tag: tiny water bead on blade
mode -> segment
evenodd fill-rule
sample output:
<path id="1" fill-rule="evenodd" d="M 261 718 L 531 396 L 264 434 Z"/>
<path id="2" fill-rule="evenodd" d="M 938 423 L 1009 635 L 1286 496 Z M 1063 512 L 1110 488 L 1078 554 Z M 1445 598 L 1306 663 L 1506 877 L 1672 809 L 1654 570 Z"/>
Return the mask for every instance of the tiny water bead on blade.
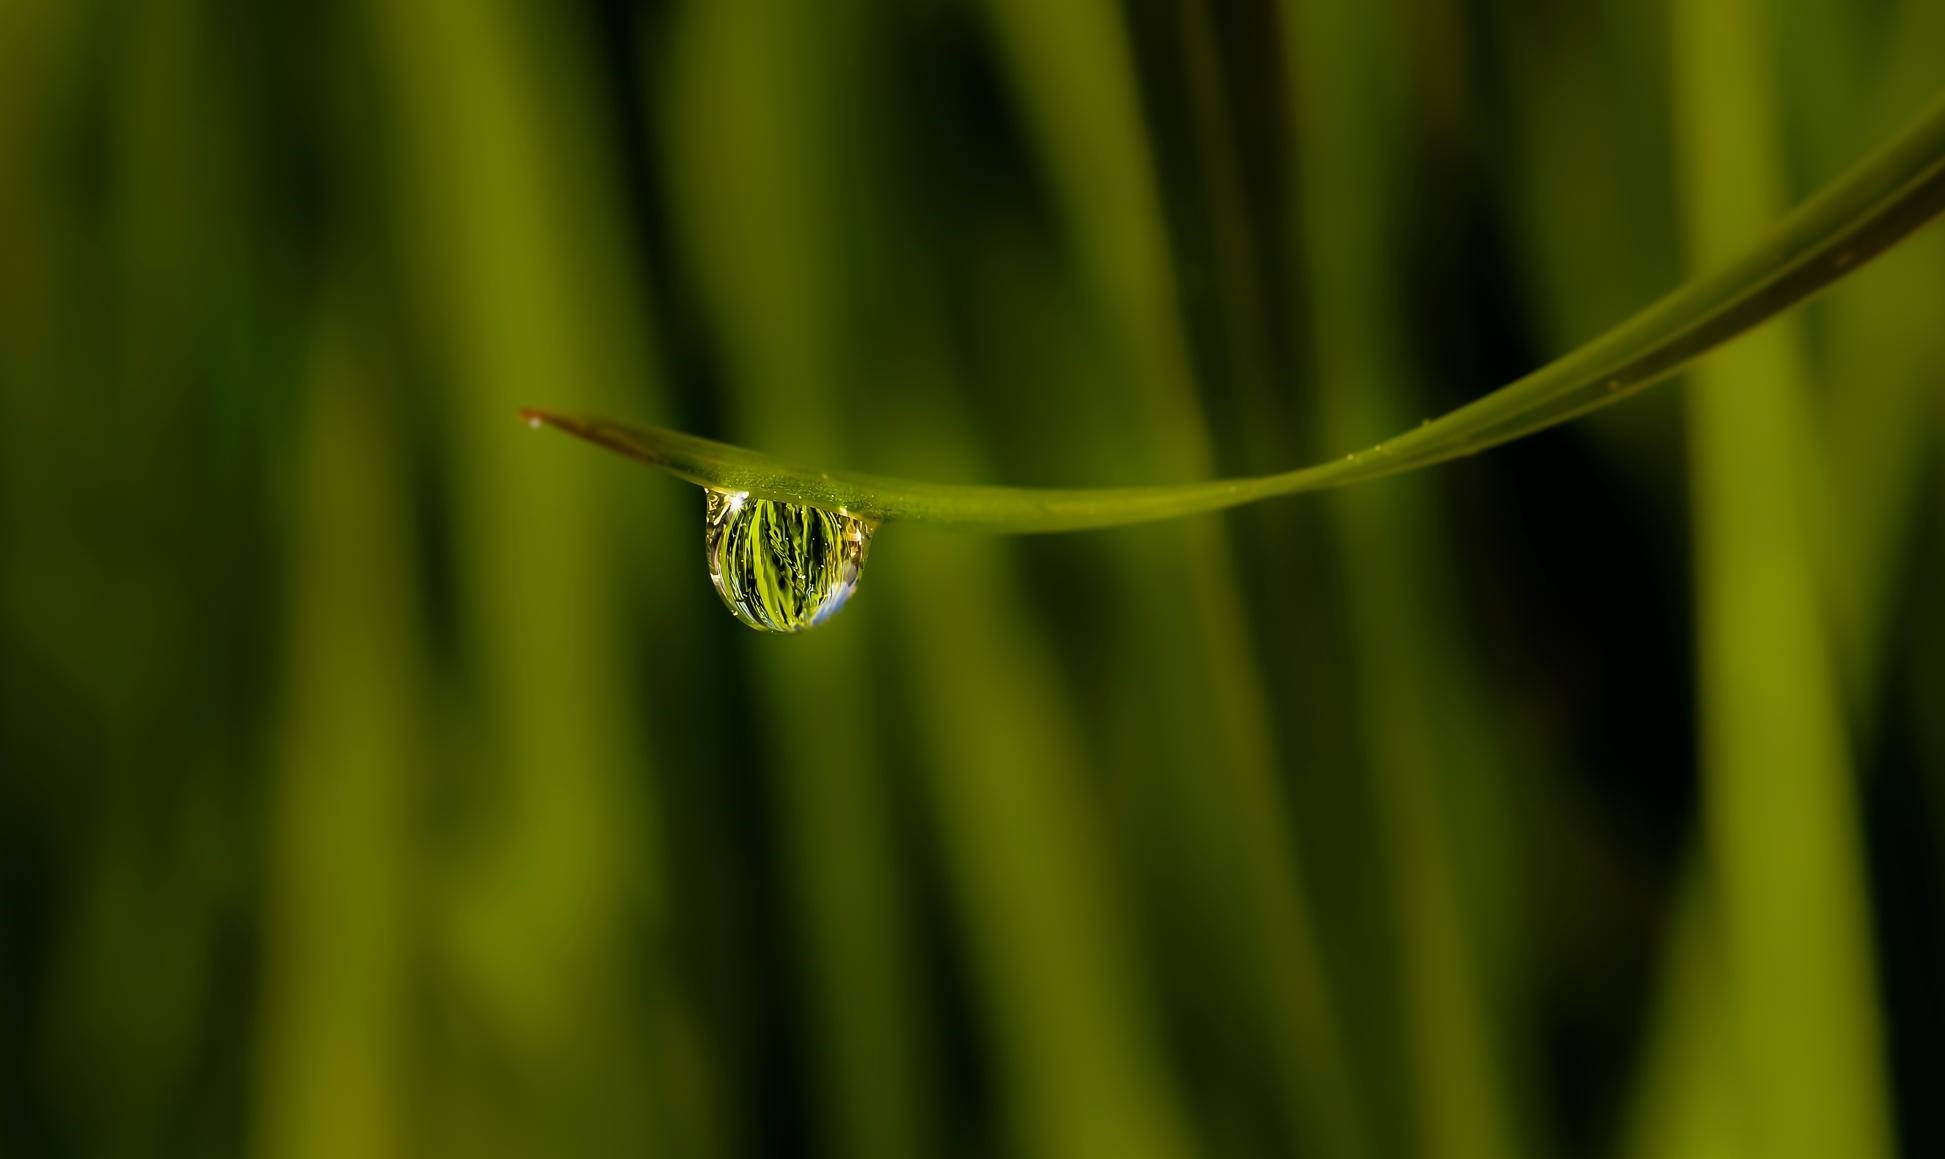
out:
<path id="1" fill-rule="evenodd" d="M 706 489 L 706 552 L 711 581 L 723 601 L 740 621 L 760 631 L 790 633 L 816 627 L 838 611 L 855 590 L 876 527 L 871 521 L 810 506 L 753 498 L 746 493 Z"/>

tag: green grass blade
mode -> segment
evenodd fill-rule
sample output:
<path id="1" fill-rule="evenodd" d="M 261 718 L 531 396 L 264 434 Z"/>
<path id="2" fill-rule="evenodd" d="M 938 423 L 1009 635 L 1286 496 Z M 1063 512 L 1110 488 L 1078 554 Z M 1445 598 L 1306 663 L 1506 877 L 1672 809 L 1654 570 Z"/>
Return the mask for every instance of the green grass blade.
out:
<path id="1" fill-rule="evenodd" d="M 1794 321 L 1765 331 L 1697 372 L 1687 396 L 1695 554 L 1697 681 L 1704 831 L 1720 903 L 1735 1121 L 1748 1153 L 1768 1157 L 1844 1155 L 1868 1159 L 1896 1154 L 1854 742 L 1842 709 L 1812 518 L 1816 502 L 1814 391 L 1803 331 Z M 1678 155 L 1689 244 L 1703 262 L 1736 250 L 1748 223 L 1782 200 L 1783 149 L 1766 12 L 1741 0 L 1696 0 L 1672 8 Z"/>
<path id="2" fill-rule="evenodd" d="M 410 801 L 420 787 L 425 683 L 416 602 L 419 563 L 408 515 L 395 500 L 404 468 L 403 431 L 378 429 L 361 421 L 361 410 L 389 385 L 356 309 L 334 300 L 321 319 L 303 457 L 298 580 L 291 613 L 289 702 L 273 790 L 266 881 L 268 895 L 256 1131 L 260 1153 L 287 1156 L 387 1156 L 401 1153 L 409 1119 L 403 1010 L 409 1005 Z"/>
<path id="3" fill-rule="evenodd" d="M 883 106 L 869 86 L 880 69 L 866 11 L 855 5 L 829 10 L 724 0 L 685 8 L 672 33 L 682 47 L 646 103 L 660 119 L 674 233 L 711 317 L 737 340 L 726 347 L 720 394 L 726 423 L 760 442 L 788 435 L 818 457 L 842 455 L 855 433 L 834 405 L 843 383 L 863 374 L 845 321 L 856 312 L 856 286 L 842 257 L 851 205 L 840 164 L 849 117 L 875 115 Z M 803 647 L 777 648 L 751 634 L 729 650 L 740 713 L 762 719 L 760 788 L 767 796 L 791 903 L 788 948 L 803 983 L 802 1054 L 811 1060 L 805 1126 L 819 1153 L 881 1159 L 940 1152 L 940 1066 L 927 1012 L 935 999 L 895 833 L 894 758 L 883 729 L 850 728 L 838 747 L 804 744 L 850 716 L 885 665 L 859 631 L 813 632 Z"/>
<path id="4" fill-rule="evenodd" d="M 1372 1153 L 1348 1055 L 1336 1016 L 1288 803 L 1275 720 L 1230 528 L 1205 520 L 1147 535 L 1102 537 L 1076 566 L 1102 576 L 1094 595 L 1137 623 L 1171 623 L 1172 631 L 1121 634 L 1093 661 L 1121 675 L 1093 701 L 1106 731 L 1094 734 L 1096 761 L 1129 773 L 1117 791 L 1143 856 L 1135 863 L 1151 896 L 1147 935 L 1199 945 L 1195 970 L 1165 977 L 1161 1004 L 1193 1003 L 1199 1026 L 1169 1041 L 1172 1057 L 1197 1057 L 1206 1042 L 1222 1041 L 1251 1061 L 1227 1074 L 1212 1057 L 1199 1082 L 1243 1088 L 1261 1074 L 1292 1148 L 1352 1159 Z M 1113 414 L 1113 428 L 1075 432 L 1058 446 L 1064 468 L 1080 479 L 1109 472 L 1191 479 L 1212 474 L 1217 428 L 1205 410 L 1196 345 L 1186 321 L 1194 299 L 1182 274 L 1198 262 L 1166 208 L 1170 176 L 1189 177 L 1170 163 L 1166 126 L 1146 119 L 1139 16 L 1110 1 L 996 0 L 985 7 L 1006 75 L 1067 234 L 1090 321 L 1054 363 L 1109 368 L 1060 392 L 1081 413 Z M 1235 252 L 1250 255 L 1248 212 L 1237 195 L 1217 217 L 1229 227 Z M 1232 165 L 1210 157 L 1190 168 L 1221 186 Z M 1208 89 L 1219 89 L 1223 62 L 1210 34 Z M 1225 136 L 1223 112 L 1200 104 L 1215 138 Z M 1167 773 L 1188 767 L 1205 771 L 1191 780 Z M 1238 323 L 1253 314 L 1223 310 Z M 1022 281 L 1009 298 L 1031 292 Z"/>
<path id="5" fill-rule="evenodd" d="M 1458 563 L 1437 529 L 1443 514 L 1428 486 L 1408 485 L 1347 494 L 1321 506 L 1329 525 L 1328 553 L 1338 578 L 1346 650 L 1342 669 L 1357 755 L 1345 767 L 1369 790 L 1373 851 L 1386 867 L 1380 875 L 1398 1033 L 1374 1057 L 1392 1060 L 1400 1081 L 1387 1085 L 1398 1144 L 1421 1156 L 1508 1159 L 1548 1151 L 1527 1141 L 1545 1131 L 1523 1117 L 1518 1060 L 1530 1047 L 1521 1012 L 1495 1001 L 1517 957 L 1506 927 L 1489 915 L 1518 909 L 1498 853 L 1510 843 L 1487 801 L 1502 799 L 1515 763 L 1492 726 L 1496 714 L 1448 582 Z M 1336 0 L 1284 0 L 1290 146 L 1297 180 L 1291 207 L 1293 265 L 1303 279 L 1301 316 L 1319 445 L 1361 445 L 1421 412 L 1422 385 L 1413 358 L 1401 227 L 1413 217 L 1411 145 L 1421 130 L 1410 94 L 1412 3 L 1370 0 L 1351 11 Z"/>
<path id="6" fill-rule="evenodd" d="M 934 483 L 792 465 L 758 452 L 675 431 L 529 409 L 521 413 L 532 426 L 551 425 L 698 484 L 889 520 L 904 519 L 1004 533 L 1058 532 L 1126 525 L 1214 511 L 1276 496 L 1333 488 L 1408 472 L 1485 449 L 1591 412 L 1669 376 L 1707 353 L 1846 276 L 1945 210 L 1945 102 L 1939 102 L 1902 136 L 1805 203 L 1739 260 L 1670 293 L 1602 336 L 1491 394 L 1366 450 L 1287 473 L 1163 486 L 1085 489 L 1046 489 Z"/>
<path id="7" fill-rule="evenodd" d="M 476 420 L 449 423 L 440 453 L 450 538 L 452 631 L 468 653 L 448 711 L 436 712 L 431 751 L 465 772 L 467 808 L 455 811 L 412 916 L 425 963 L 413 984 L 441 999 L 414 1060 L 423 1066 L 412 1100 L 414 1149 L 481 1156 L 639 1153 L 644 1137 L 701 1154 L 721 1129 L 709 1098 L 721 1081 L 712 1065 L 687 1065 L 688 990 L 668 977 L 669 899 L 655 792 L 660 754 L 682 751 L 680 737 L 644 736 L 622 600 L 631 569 L 601 528 L 613 526 L 624 508 L 587 471 L 562 461 L 508 471 L 506 442 Z M 639 287 L 614 255 L 633 246 L 606 177 L 584 43 L 553 9 L 516 16 L 507 5 L 437 1 L 359 5 L 349 23 L 370 39 L 374 82 L 390 113 L 368 147 L 396 205 L 403 311 L 432 380 L 446 385 L 427 405 L 465 415 L 515 405 L 508 392 L 538 376 L 571 383 L 590 406 L 627 396 L 651 405 L 656 380 Z"/>

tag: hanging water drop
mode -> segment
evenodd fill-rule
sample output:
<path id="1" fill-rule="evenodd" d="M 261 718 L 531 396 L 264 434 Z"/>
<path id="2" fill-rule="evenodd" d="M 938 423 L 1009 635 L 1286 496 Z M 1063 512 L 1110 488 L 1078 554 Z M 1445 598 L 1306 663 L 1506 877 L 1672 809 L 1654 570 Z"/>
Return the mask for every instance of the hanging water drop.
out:
<path id="1" fill-rule="evenodd" d="M 790 633 L 817 626 L 838 611 L 855 590 L 876 526 L 867 520 L 814 507 L 754 498 L 747 493 L 706 489 L 706 553 L 711 583 L 730 610 L 740 621 L 757 630 Z"/>

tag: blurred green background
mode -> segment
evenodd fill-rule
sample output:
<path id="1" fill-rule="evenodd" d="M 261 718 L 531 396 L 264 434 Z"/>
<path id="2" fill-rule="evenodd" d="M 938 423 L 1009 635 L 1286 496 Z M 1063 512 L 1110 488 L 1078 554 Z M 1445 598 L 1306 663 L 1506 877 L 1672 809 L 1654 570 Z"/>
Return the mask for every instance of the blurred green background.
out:
<path id="1" fill-rule="evenodd" d="M 0 1153 L 25 1156 L 1875 1156 L 1945 1154 L 1945 239 L 1937 229 L 1642 401 L 1470 461 L 1351 492 L 1115 533 L 1003 540 L 888 527 L 850 609 L 815 634 L 765 638 L 734 623 L 707 585 L 696 490 L 514 420 L 522 404 L 676 425 L 803 460 L 939 479 L 1105 485 L 1279 469 L 1368 444 L 1526 371 L 1749 244 L 1777 214 L 1895 132 L 1936 96 L 1945 24 L 1938 0 L 941 0 L 256 3 L 252 0 L 0 1 Z"/>

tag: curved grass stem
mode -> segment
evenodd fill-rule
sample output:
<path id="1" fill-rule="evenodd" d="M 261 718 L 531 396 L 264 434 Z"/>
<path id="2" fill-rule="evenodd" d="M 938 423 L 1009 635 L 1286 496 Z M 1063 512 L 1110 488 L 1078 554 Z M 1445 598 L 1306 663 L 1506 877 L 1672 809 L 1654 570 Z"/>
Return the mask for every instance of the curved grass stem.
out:
<path id="1" fill-rule="evenodd" d="M 1335 460 L 1278 474 L 1146 487 L 1053 489 L 935 483 L 789 464 L 752 450 L 672 430 L 531 409 L 520 412 L 531 426 L 552 426 L 703 486 L 840 511 L 881 521 L 907 520 L 1000 533 L 1043 533 L 1113 527 L 1209 512 L 1282 495 L 1340 487 L 1424 468 L 1492 447 L 1602 408 L 1670 376 L 1709 352 L 1835 283 L 1903 240 L 1945 210 L 1945 100 L 1940 100 L 1900 137 L 1841 176 L 1779 223 L 1761 243 L 1731 265 L 1679 287 L 1611 330 L 1496 391 L 1391 439 Z"/>

